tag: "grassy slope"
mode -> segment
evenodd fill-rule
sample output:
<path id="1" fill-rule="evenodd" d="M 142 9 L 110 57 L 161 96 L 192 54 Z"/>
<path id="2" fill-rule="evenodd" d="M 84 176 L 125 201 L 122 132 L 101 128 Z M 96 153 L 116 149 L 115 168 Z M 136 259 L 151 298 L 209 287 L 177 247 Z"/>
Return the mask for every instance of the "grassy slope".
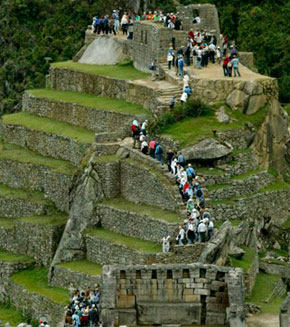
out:
<path id="1" fill-rule="evenodd" d="M 7 305 L 0 305 L 0 319 L 5 325 L 8 321 L 10 325 L 8 326 L 14 327 L 18 326 L 21 323 L 25 321 L 25 320 L 21 313 L 12 307 Z"/>
<path id="2" fill-rule="evenodd" d="M 93 263 L 86 260 L 79 260 L 77 261 L 76 261 L 64 263 L 59 264 L 59 266 L 66 268 L 67 268 L 74 271 L 79 272 L 85 273 L 91 275 L 101 275 L 102 270 L 102 266 L 98 264 Z"/>
<path id="3" fill-rule="evenodd" d="M 63 305 L 67 305 L 69 302 L 69 291 L 61 288 L 52 287 L 48 285 L 48 270 L 45 268 L 39 268 L 37 269 L 29 270 L 25 270 L 18 273 L 12 276 L 11 279 L 18 284 L 23 286 L 31 292 L 36 293 L 49 298 L 53 302 Z"/>
<path id="4" fill-rule="evenodd" d="M 14 226 L 13 221 L 15 220 L 12 218 L 4 218 L 0 217 L 0 227 L 2 227 L 8 229 L 12 229 Z"/>
<path id="5" fill-rule="evenodd" d="M 167 210 L 163 210 L 157 207 L 149 205 L 143 204 L 137 204 L 133 202 L 128 201 L 122 198 L 112 198 L 114 199 L 107 200 L 101 203 L 123 210 L 127 210 L 130 211 L 135 212 L 141 215 L 147 215 L 153 218 L 161 219 L 170 223 L 176 223 L 180 222 L 180 220 L 175 212 Z"/>
<path id="6" fill-rule="evenodd" d="M 38 165 L 47 166 L 55 172 L 64 174 L 68 175 L 72 175 L 75 169 L 70 162 L 66 161 L 59 160 L 47 157 L 42 156 L 34 152 L 16 145 L 12 144 L 4 143 L 0 141 L 0 160 L 5 159 L 23 163 L 29 163 Z"/>
<path id="7" fill-rule="evenodd" d="M 111 98 L 92 95 L 84 93 L 67 91 L 59 91 L 47 89 L 37 89 L 26 91 L 36 97 L 46 98 L 54 100 L 61 101 L 78 104 L 84 106 L 99 109 L 112 111 L 120 113 L 135 115 L 150 114 L 150 112 L 139 105 L 128 102 L 122 99 L 115 99 Z"/>
<path id="8" fill-rule="evenodd" d="M 25 112 L 22 112 L 13 114 L 9 115 L 2 116 L 4 124 L 20 125 L 32 129 L 42 131 L 46 133 L 50 133 L 60 135 L 66 137 L 72 138 L 79 142 L 87 143 L 91 143 L 94 141 L 94 137 L 95 133 L 86 129 L 78 127 L 65 123 L 47 118 L 42 118 L 37 116 L 31 115 Z"/>
<path id="9" fill-rule="evenodd" d="M 141 240 L 136 238 L 126 236 L 109 231 L 102 228 L 95 228 L 97 229 L 93 229 L 86 231 L 86 234 L 114 243 L 128 247 L 133 249 L 137 251 L 150 252 L 161 252 L 161 245 L 152 242 L 146 241 Z"/>
<path id="10" fill-rule="evenodd" d="M 130 80 L 144 79 L 150 76 L 150 74 L 143 73 L 135 69 L 132 64 L 128 65 L 99 65 L 83 64 L 71 61 L 67 61 L 65 62 L 61 62 L 53 63 L 51 67 L 59 68 L 70 69 L 79 71 L 91 74 L 106 76 L 119 79 Z"/>
<path id="11" fill-rule="evenodd" d="M 14 254 L 0 249 L 0 261 L 3 261 L 15 263 L 17 262 L 26 263 L 34 262 L 34 259 L 31 258 L 23 255 Z"/>
<path id="12" fill-rule="evenodd" d="M 250 268 L 253 261 L 255 257 L 255 251 L 253 248 L 245 247 L 247 246 L 242 246 L 243 250 L 244 248 L 245 254 L 240 261 L 239 260 L 233 257 L 231 259 L 232 265 L 235 267 L 243 268 L 244 272 L 246 273 L 249 268 Z"/>
<path id="13" fill-rule="evenodd" d="M 219 123 L 215 117 L 214 113 L 210 115 L 194 118 L 187 118 L 181 121 L 170 126 L 162 131 L 162 134 L 170 136 L 173 139 L 182 143 L 182 147 L 191 145 L 198 141 L 208 137 L 213 137 L 213 130 L 219 131 L 223 131 L 233 129 L 239 129 L 243 128 L 245 122 L 249 122 L 253 124 L 257 127 L 262 123 L 268 111 L 266 108 L 262 108 L 260 111 L 253 115 L 249 116 L 243 114 L 238 111 L 230 111 L 227 107 L 227 113 L 233 118 L 238 120 L 228 124 Z"/>

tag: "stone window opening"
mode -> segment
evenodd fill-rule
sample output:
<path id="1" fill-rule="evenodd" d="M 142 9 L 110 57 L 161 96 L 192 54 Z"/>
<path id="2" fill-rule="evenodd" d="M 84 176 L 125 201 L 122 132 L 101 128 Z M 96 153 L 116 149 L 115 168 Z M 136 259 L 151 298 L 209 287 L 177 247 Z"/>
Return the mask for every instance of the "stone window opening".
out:
<path id="1" fill-rule="evenodd" d="M 216 279 L 219 281 L 224 281 L 225 273 L 220 271 L 219 272 L 218 270 Z"/>
<path id="2" fill-rule="evenodd" d="M 206 269 L 201 268 L 200 271 L 200 278 L 205 278 L 206 276 Z"/>
<path id="3" fill-rule="evenodd" d="M 136 270 L 136 279 L 142 279 L 141 272 L 141 270 Z"/>
<path id="4" fill-rule="evenodd" d="M 120 279 L 126 279 L 126 271 L 125 270 L 121 270 L 120 273 Z"/>
<path id="5" fill-rule="evenodd" d="M 141 34 L 141 38 L 140 42 L 143 43 L 144 33 L 142 29 Z"/>
<path id="6" fill-rule="evenodd" d="M 194 18 L 198 16 L 199 16 L 199 10 L 197 9 L 193 9 L 192 14 Z"/>
<path id="7" fill-rule="evenodd" d="M 145 42 L 143 43 L 147 44 L 148 40 L 148 33 L 146 30 L 145 35 Z"/>
<path id="8" fill-rule="evenodd" d="M 172 270 L 167 270 L 167 279 L 173 279 L 173 277 Z"/>
<path id="9" fill-rule="evenodd" d="M 190 278 L 190 276 L 189 269 L 183 269 L 182 279 L 183 278 Z"/>
<path id="10" fill-rule="evenodd" d="M 157 271 L 156 270 L 152 270 L 152 279 L 157 279 Z"/>

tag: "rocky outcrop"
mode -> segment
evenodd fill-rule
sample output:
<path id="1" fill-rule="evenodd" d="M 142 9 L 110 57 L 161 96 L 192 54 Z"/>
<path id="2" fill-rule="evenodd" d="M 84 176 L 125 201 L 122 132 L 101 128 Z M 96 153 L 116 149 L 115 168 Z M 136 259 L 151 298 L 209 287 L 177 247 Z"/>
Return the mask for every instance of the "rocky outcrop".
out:
<path id="1" fill-rule="evenodd" d="M 280 103 L 276 100 L 272 100 L 268 114 L 265 120 L 257 134 L 256 138 L 254 142 L 253 146 L 255 150 L 259 156 L 261 165 L 265 168 L 272 168 L 276 170 L 279 174 L 285 173 L 286 167 L 286 163 L 287 143 L 289 138 L 288 127 L 288 116 L 285 110 L 281 107 Z"/>
<path id="2" fill-rule="evenodd" d="M 192 146 L 185 148 L 182 152 L 186 159 L 190 161 L 191 160 L 209 160 L 218 159 L 226 156 L 230 154 L 233 150 L 233 149 L 230 145 L 226 144 L 225 145 L 218 142 L 217 140 L 213 139 L 205 139 L 200 142 Z"/>

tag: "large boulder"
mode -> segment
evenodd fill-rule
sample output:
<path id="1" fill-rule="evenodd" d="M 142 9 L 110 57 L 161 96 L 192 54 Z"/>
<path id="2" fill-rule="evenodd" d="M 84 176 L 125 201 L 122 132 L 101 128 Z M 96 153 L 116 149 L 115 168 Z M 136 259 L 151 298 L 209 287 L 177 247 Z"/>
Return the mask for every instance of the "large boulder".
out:
<path id="1" fill-rule="evenodd" d="M 259 94 L 261 95 L 254 95 L 250 96 L 247 107 L 244 113 L 248 115 L 251 115 L 256 113 L 257 112 L 266 104 L 267 100 L 265 95 L 263 94 Z"/>
<path id="2" fill-rule="evenodd" d="M 244 86 L 243 90 L 246 94 L 251 95 L 259 95 L 263 94 L 263 88 L 260 84 L 255 81 L 247 81 Z"/>
<path id="3" fill-rule="evenodd" d="M 230 145 L 226 145 L 219 143 L 217 140 L 210 138 L 209 139 L 205 139 L 198 143 L 192 146 L 185 148 L 182 152 L 186 159 L 190 161 L 191 160 L 209 160 L 218 159 L 226 156 L 232 153 L 233 149 Z"/>
<path id="4" fill-rule="evenodd" d="M 228 96 L 226 100 L 226 104 L 233 110 L 239 110 L 240 112 L 244 112 L 246 108 L 248 103 L 249 95 L 240 90 L 237 89 L 228 95 Z"/>
<path id="5" fill-rule="evenodd" d="M 226 113 L 225 111 L 225 107 L 223 105 L 216 113 L 217 120 L 221 123 L 228 124 L 230 122 L 230 118 L 229 117 Z"/>

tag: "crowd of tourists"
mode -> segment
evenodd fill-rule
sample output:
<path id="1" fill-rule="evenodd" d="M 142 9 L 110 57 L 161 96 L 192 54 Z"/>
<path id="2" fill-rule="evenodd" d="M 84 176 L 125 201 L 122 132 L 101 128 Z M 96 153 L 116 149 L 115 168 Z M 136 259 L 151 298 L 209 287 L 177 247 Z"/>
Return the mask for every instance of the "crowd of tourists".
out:
<path id="1" fill-rule="evenodd" d="M 99 303 L 100 299 L 100 291 L 98 286 L 96 286 L 92 289 L 88 287 L 85 291 L 81 291 L 77 290 L 71 294 L 70 305 L 66 308 L 65 325 L 67 327 L 102 327 L 102 323 L 100 319 Z"/>

